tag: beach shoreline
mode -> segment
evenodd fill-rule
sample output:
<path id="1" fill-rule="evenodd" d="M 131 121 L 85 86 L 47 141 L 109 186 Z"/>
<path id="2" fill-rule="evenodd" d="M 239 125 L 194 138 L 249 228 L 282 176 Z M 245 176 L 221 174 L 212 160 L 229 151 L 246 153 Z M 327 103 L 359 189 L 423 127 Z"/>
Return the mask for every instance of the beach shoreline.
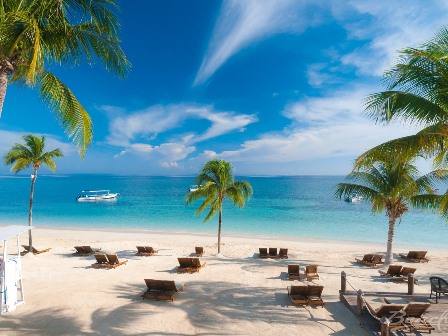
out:
<path id="1" fill-rule="evenodd" d="M 239 232 L 232 232 L 226 233 L 225 228 L 224 229 L 222 235 L 230 239 L 235 238 L 242 239 L 273 240 L 292 242 L 296 242 L 300 241 L 312 243 L 327 244 L 357 245 L 362 244 L 375 248 L 385 248 L 385 243 L 360 240 L 355 240 L 319 238 L 306 236 L 295 236 L 295 237 L 280 235 L 276 235 L 258 234 L 250 232 L 245 233 Z M 63 226 L 49 226 L 34 226 L 35 230 L 78 231 L 82 231 L 93 232 L 91 231 L 118 233 L 147 233 L 151 234 L 164 235 L 168 234 L 178 236 L 190 235 L 197 237 L 216 237 L 216 233 L 203 232 L 199 231 L 180 231 L 176 229 L 166 229 L 162 230 L 146 229 L 134 227 L 124 227 L 120 228 L 108 226 L 89 227 Z M 438 251 L 441 250 L 446 250 L 446 248 L 439 246 L 429 246 L 421 244 L 399 243 L 394 243 L 395 248 L 408 249 L 419 249 L 424 248 Z M 10 224 L 4 222 L 0 222 L 0 227 L 10 225 Z M 15 223 L 13 225 L 19 225 Z"/>

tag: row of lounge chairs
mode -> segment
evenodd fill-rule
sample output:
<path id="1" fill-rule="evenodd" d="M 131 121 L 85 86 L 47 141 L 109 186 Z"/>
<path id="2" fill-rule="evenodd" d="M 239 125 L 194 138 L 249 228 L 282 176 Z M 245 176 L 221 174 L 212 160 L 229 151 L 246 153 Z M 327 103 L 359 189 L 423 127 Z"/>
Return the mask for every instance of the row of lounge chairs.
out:
<path id="1" fill-rule="evenodd" d="M 430 306 L 430 303 L 417 303 L 419 302 L 404 304 L 399 304 L 391 303 L 385 299 L 385 303 L 377 307 L 373 306 L 369 301 L 365 301 L 369 313 L 376 319 L 380 319 L 386 316 L 391 322 L 388 329 L 391 331 L 419 332 L 429 332 L 429 333 L 435 329 L 423 316 Z"/>
<path id="2" fill-rule="evenodd" d="M 90 246 L 76 246 L 74 247 L 76 251 L 73 255 L 80 256 L 86 256 L 93 255 L 101 251 L 101 249 L 97 248 L 93 248 Z M 141 256 L 151 256 L 157 254 L 158 251 L 153 248 L 154 247 L 148 246 L 137 246 L 137 251 L 136 255 Z M 202 247 L 195 247 L 195 253 L 193 253 L 195 256 L 200 257 L 204 254 L 204 248 Z"/>
<path id="3" fill-rule="evenodd" d="M 291 280 L 301 280 L 300 265 L 294 265 L 290 264 L 289 266 L 288 264 L 288 279 Z M 314 279 L 319 279 L 319 275 L 317 271 L 317 265 L 307 265 L 305 268 L 305 274 L 304 274 L 307 280 L 310 281 Z"/>
<path id="4" fill-rule="evenodd" d="M 416 270 L 416 268 L 405 267 L 401 265 L 389 265 L 389 266 L 386 272 L 381 270 L 379 270 L 380 275 L 384 277 L 388 277 L 392 280 L 396 280 L 407 281 L 410 274 L 414 274 Z M 416 281 L 416 279 L 413 280 Z"/>
<path id="5" fill-rule="evenodd" d="M 419 263 L 422 262 L 427 262 L 430 260 L 426 256 L 428 251 L 410 251 L 406 254 L 399 254 L 399 257 L 409 262 Z M 376 267 L 377 265 L 384 264 L 382 260 L 383 256 L 379 254 L 365 254 L 362 259 L 355 258 L 356 263 L 372 267 Z"/>
<path id="6" fill-rule="evenodd" d="M 282 248 L 278 249 L 276 248 L 259 248 L 259 257 L 262 258 L 271 258 L 276 259 L 278 258 L 283 259 L 287 259 L 288 257 L 288 249 L 286 248 Z"/>

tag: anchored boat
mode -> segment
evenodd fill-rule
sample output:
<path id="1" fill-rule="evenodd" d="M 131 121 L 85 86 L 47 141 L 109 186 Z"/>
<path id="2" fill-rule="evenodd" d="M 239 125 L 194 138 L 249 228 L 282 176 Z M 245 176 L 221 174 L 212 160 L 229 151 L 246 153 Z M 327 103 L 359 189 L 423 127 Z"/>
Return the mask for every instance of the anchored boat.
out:
<path id="1" fill-rule="evenodd" d="M 110 201 L 116 201 L 119 195 L 118 193 L 111 193 L 110 190 L 83 190 L 77 197 L 77 201 L 80 202 L 93 202 Z"/>

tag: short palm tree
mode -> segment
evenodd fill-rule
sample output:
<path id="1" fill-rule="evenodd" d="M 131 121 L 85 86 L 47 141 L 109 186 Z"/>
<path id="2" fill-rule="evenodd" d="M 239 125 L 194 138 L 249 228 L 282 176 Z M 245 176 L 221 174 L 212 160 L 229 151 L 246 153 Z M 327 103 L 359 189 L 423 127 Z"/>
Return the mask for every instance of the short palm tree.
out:
<path id="1" fill-rule="evenodd" d="M 48 167 L 51 171 L 56 171 L 56 164 L 54 160 L 56 158 L 62 157 L 63 155 L 59 148 L 46 152 L 45 149 L 45 137 L 32 135 L 23 136 L 24 144 L 15 144 L 11 149 L 4 157 L 5 164 L 13 166 L 10 168 L 15 174 L 27 168 L 31 168 L 31 184 L 29 200 L 29 206 L 28 223 L 30 227 L 32 224 L 32 218 L 33 200 L 38 170 L 43 166 Z M 30 229 L 29 234 L 29 251 L 32 251 L 32 234 Z"/>
<path id="2" fill-rule="evenodd" d="M 357 166 L 364 164 L 368 165 L 375 161 L 375 156 L 385 151 L 400 151 L 401 155 L 406 155 L 410 158 L 420 154 L 429 157 L 435 157 L 435 163 L 437 164 L 447 161 L 448 139 L 448 29 L 445 28 L 438 33 L 435 38 L 419 48 L 408 48 L 402 51 L 400 60 L 390 71 L 386 72 L 384 78 L 388 90 L 373 94 L 367 98 L 366 110 L 376 122 L 388 123 L 395 119 L 424 126 L 421 131 L 414 135 L 396 139 L 372 148 L 357 159 Z"/>
<path id="3" fill-rule="evenodd" d="M 70 89 L 58 78 L 48 70 L 48 65 L 65 64 L 72 66 L 85 60 L 91 64 L 97 59 L 102 61 L 108 70 L 112 70 L 121 75 L 128 69 L 129 64 L 121 48 L 118 36 L 118 26 L 114 11 L 117 0 L 0 0 L 0 115 L 2 113 L 8 82 L 23 83 L 31 87 L 37 86 L 43 99 L 54 109 L 67 134 L 80 147 L 81 155 L 85 153 L 87 146 L 92 142 L 92 123 L 88 113 Z"/>
<path id="4" fill-rule="evenodd" d="M 195 214 L 200 215 L 205 209 L 209 209 L 204 221 L 208 221 L 217 214 L 219 215 L 218 220 L 218 253 L 221 253 L 221 233 L 223 205 L 225 199 L 229 199 L 236 207 L 244 207 L 247 201 L 253 193 L 252 187 L 250 183 L 246 181 L 235 181 L 232 171 L 232 167 L 230 163 L 223 160 L 211 160 L 205 164 L 197 178 L 197 182 L 199 186 L 197 190 L 188 192 L 186 199 L 188 205 L 199 199 L 204 199 L 202 203 L 197 210 Z"/>
<path id="5" fill-rule="evenodd" d="M 398 155 L 394 157 L 387 154 L 369 167 L 364 167 L 349 174 L 347 178 L 350 182 L 337 184 L 336 196 L 340 198 L 351 197 L 358 194 L 371 203 L 373 213 L 385 212 L 388 219 L 387 251 L 385 261 L 386 266 L 391 263 L 392 257 L 392 248 L 396 222 L 410 207 L 431 208 L 439 208 L 443 197 L 434 193 L 434 185 L 439 181 L 445 180 L 448 176 L 448 171 L 444 169 L 435 170 L 423 176 L 419 176 L 419 173 L 412 160 L 402 159 L 401 161 Z"/>

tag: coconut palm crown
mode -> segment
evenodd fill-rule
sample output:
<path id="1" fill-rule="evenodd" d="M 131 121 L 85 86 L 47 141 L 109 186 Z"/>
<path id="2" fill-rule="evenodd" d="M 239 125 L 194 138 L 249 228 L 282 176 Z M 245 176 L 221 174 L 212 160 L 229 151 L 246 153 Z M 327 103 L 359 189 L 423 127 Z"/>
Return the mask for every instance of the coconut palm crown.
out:
<path id="1" fill-rule="evenodd" d="M 211 160 L 205 164 L 197 178 L 198 189 L 187 194 L 186 201 L 188 205 L 202 198 L 203 201 L 196 211 L 196 215 L 199 215 L 208 209 L 208 213 L 205 217 L 204 222 L 209 220 L 217 214 L 219 215 L 218 224 L 218 253 L 221 253 L 221 233 L 223 204 L 225 199 L 229 200 L 238 207 L 244 207 L 247 201 L 254 192 L 250 183 L 246 181 L 235 181 L 232 171 L 232 166 L 229 162 L 222 160 Z"/>
<path id="2" fill-rule="evenodd" d="M 129 67 L 129 63 L 120 46 L 117 20 L 114 12 L 117 0 L 0 0 L 0 116 L 3 109 L 8 83 L 15 82 L 38 88 L 43 99 L 53 109 L 69 137 L 79 146 L 82 155 L 92 140 L 92 124 L 90 116 L 71 90 L 53 73 L 48 70 L 62 64 L 73 66 L 85 60 L 90 64 L 97 60 L 102 61 L 107 69 L 123 75 Z"/>
<path id="3" fill-rule="evenodd" d="M 386 155 L 380 160 L 369 166 L 365 166 L 350 173 L 347 177 L 348 181 L 337 185 L 337 189 L 335 195 L 339 198 L 351 197 L 354 195 L 362 196 L 366 201 L 370 202 L 374 213 L 378 213 L 385 212 L 388 219 L 388 225 L 387 248 L 385 262 L 386 265 L 390 264 L 392 259 L 392 250 L 396 221 L 412 207 L 421 208 L 429 208 L 438 209 L 444 197 L 436 194 L 434 186 L 439 182 L 447 179 L 448 175 L 448 170 L 442 169 L 435 170 L 425 175 L 420 176 L 413 160 L 400 160 L 400 156 L 391 157 Z"/>
<path id="4" fill-rule="evenodd" d="M 63 155 L 60 149 L 54 149 L 50 151 L 45 151 L 46 142 L 43 136 L 27 135 L 23 137 L 24 144 L 16 144 L 5 154 L 4 159 L 5 164 L 11 165 L 11 169 L 15 174 L 25 169 L 31 168 L 31 184 L 29 200 L 29 205 L 28 222 L 29 226 L 32 226 L 32 214 L 34 193 L 38 170 L 43 166 L 45 166 L 54 172 L 56 169 L 56 165 L 55 158 L 63 157 Z M 32 251 L 32 234 L 30 229 L 29 234 L 29 251 Z"/>
<path id="5" fill-rule="evenodd" d="M 434 157 L 436 165 L 447 161 L 448 137 L 448 29 L 444 28 L 430 41 L 419 48 L 410 48 L 404 49 L 398 62 L 391 70 L 385 73 L 384 79 L 386 86 L 386 90 L 369 96 L 366 102 L 366 111 L 374 120 L 380 123 L 388 123 L 394 120 L 400 120 L 412 124 L 416 124 L 423 127 L 421 131 L 414 135 L 404 137 L 384 143 L 371 149 L 359 157 L 356 163 L 358 167 L 364 164 L 368 165 L 375 161 L 375 157 L 386 151 L 397 151 L 409 158 L 421 155 L 428 157 Z"/>

